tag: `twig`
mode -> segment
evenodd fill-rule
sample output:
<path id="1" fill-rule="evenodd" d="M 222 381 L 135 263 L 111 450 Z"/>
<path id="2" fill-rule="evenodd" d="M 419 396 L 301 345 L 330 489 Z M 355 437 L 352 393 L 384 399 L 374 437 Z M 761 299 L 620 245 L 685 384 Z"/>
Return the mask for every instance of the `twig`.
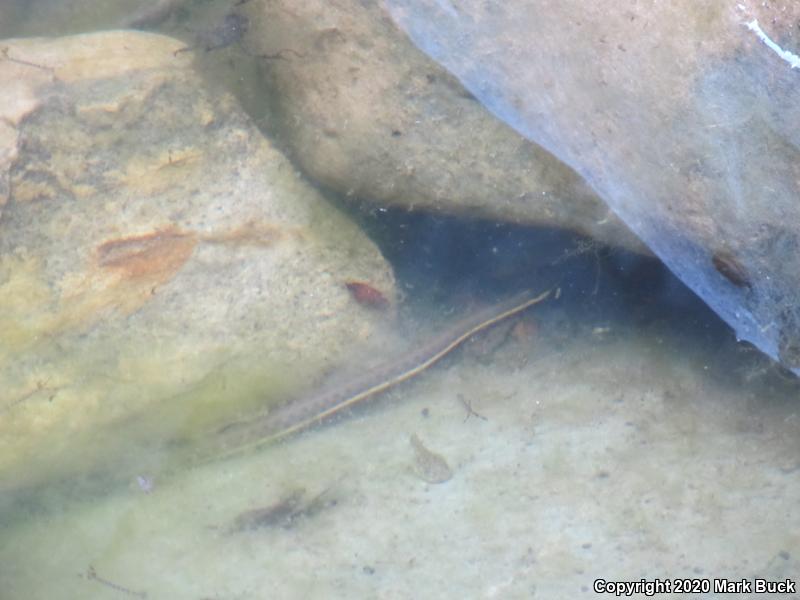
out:
<path id="1" fill-rule="evenodd" d="M 289 60 L 285 54 L 292 54 L 299 58 L 305 58 L 306 55 L 290 48 L 283 48 L 274 53 L 266 54 L 261 54 L 253 55 L 257 58 L 260 58 L 268 60 Z"/>
<path id="2" fill-rule="evenodd" d="M 489 421 L 486 417 L 474 411 L 472 407 L 471 402 L 467 401 L 462 394 L 458 394 L 458 399 L 466 409 L 467 413 L 463 421 L 466 422 L 470 417 L 474 415 L 476 417 L 485 421 Z"/>
<path id="3" fill-rule="evenodd" d="M 52 400 L 59 388 L 46 386 L 50 379 L 45 380 L 38 380 L 34 388 L 24 393 L 19 397 L 0 409 L 0 413 L 8 412 L 10 410 L 28 400 L 35 395 L 42 391 L 53 391 L 54 393 L 50 395 L 49 400 Z"/>
<path id="4" fill-rule="evenodd" d="M 144 591 L 138 591 L 130 589 L 106 579 L 98 576 L 93 566 L 90 565 L 87 571 L 86 578 L 89 580 L 93 580 L 109 588 L 124 594 L 141 598 L 147 598 L 147 593 Z"/>
<path id="5" fill-rule="evenodd" d="M 9 61 L 14 63 L 44 70 L 53 73 L 55 69 L 46 66 L 34 63 L 21 59 L 19 59 L 9 56 L 9 52 L 10 48 L 6 46 L 1 48 L 0 49 L 0 54 L 2 54 L 2 57 Z"/>

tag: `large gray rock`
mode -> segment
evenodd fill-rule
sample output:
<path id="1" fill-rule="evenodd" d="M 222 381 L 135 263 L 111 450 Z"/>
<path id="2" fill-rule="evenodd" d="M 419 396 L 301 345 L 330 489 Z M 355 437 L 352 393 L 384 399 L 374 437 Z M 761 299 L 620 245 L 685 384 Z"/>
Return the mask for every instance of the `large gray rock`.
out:
<path id="1" fill-rule="evenodd" d="M 54 473 L 67 474 L 79 457 L 84 469 L 101 459 L 148 461 L 131 450 L 138 442 L 152 449 L 176 437 L 197 438 L 313 380 L 322 366 L 337 363 L 349 348 L 367 342 L 391 314 L 358 306 L 345 287 L 347 280 L 365 280 L 394 299 L 392 271 L 366 236 L 298 177 L 291 164 L 263 138 L 229 94 L 208 94 L 185 54 L 174 54 L 184 43 L 158 35 L 119 31 L 57 39 L 6 40 L 0 68 L 0 328 L 0 377 L 3 393 L 0 409 L 0 480 L 20 484 Z"/>
<path id="2" fill-rule="evenodd" d="M 796 34 L 800 4 L 746 1 L 701 3 L 685 0 L 673 2 L 589 3 L 580 0 L 489 3 L 480 1 L 388 0 L 394 15 L 419 45 L 448 68 L 494 113 L 578 171 L 642 240 L 745 338 L 800 373 L 800 207 L 800 105 L 797 92 L 800 83 L 800 45 Z"/>

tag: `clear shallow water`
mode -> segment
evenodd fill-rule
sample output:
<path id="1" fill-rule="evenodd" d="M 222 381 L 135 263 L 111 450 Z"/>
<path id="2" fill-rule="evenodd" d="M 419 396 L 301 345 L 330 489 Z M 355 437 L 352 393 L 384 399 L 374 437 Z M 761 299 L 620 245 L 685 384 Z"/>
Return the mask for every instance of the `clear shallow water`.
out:
<path id="1" fill-rule="evenodd" d="M 492 332 L 448 356 L 428 372 L 340 420 L 256 452 L 205 463 L 208 447 L 196 435 L 228 417 L 214 411 L 220 396 L 238 404 L 242 415 L 257 409 L 263 389 L 281 388 L 281 374 L 263 373 L 257 357 L 222 366 L 184 389 L 180 360 L 152 367 L 151 380 L 111 378 L 85 397 L 97 403 L 104 393 L 133 398 L 172 386 L 198 410 L 186 411 L 183 403 L 154 404 L 138 422 L 82 440 L 54 437 L 28 466 L 3 479 L 0 513 L 0 579 L 9 598 L 88 598 L 419 597 L 421 589 L 429 597 L 570 597 L 591 587 L 595 579 L 696 576 L 791 577 L 796 565 L 791 506 L 796 505 L 797 435 L 796 382 L 757 353 L 737 344 L 730 330 L 655 260 L 592 244 L 572 234 L 415 212 L 383 211 L 354 215 L 392 265 L 398 283 L 400 320 L 388 327 L 396 337 L 422 338 L 462 312 L 530 285 L 561 290 L 506 329 Z M 15 409 L 42 411 L 58 399 L 61 381 L 46 381 L 10 401 L 0 419 L 13 419 Z M 449 463 L 453 477 L 440 485 L 424 481 L 410 436 Z M 72 375 L 77 383 L 110 368 L 101 355 L 77 360 Z M 52 467 L 63 452 L 73 458 L 68 469 Z M 389 336 L 381 353 L 399 349 Z M 86 451 L 69 454 L 79 442 Z"/>

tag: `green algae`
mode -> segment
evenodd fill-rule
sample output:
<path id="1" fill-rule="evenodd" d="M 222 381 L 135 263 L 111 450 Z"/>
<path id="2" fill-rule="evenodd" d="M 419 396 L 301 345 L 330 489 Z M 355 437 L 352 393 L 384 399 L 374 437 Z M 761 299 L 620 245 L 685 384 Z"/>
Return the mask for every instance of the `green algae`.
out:
<path id="1" fill-rule="evenodd" d="M 90 353 L 74 353 L 42 370 L 40 377 L 50 382 L 72 382 L 55 391 L 51 399 L 32 397 L 10 408 L 0 416 L 1 449 L 0 478 L 15 483 L 10 495 L 17 491 L 26 497 L 33 490 L 70 481 L 82 482 L 83 492 L 93 494 L 130 484 L 140 474 L 164 476 L 189 467 L 199 459 L 213 459 L 219 447 L 217 431 L 227 423 L 263 411 L 293 392 L 301 379 L 301 373 L 287 364 L 256 354 L 223 358 L 199 377 L 196 363 L 182 370 L 174 363 L 164 370 L 167 352 L 150 353 L 147 360 L 124 360 L 107 348 L 96 347 Z M 106 360 L 95 360 L 103 349 L 108 353 Z"/>

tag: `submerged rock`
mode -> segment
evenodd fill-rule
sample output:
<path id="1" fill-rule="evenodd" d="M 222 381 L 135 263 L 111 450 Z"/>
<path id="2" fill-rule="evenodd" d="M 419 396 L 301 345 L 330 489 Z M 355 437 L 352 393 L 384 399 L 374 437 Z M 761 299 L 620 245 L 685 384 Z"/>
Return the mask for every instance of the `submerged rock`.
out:
<path id="1" fill-rule="evenodd" d="M 305 172 L 328 187 L 366 203 L 417 208 L 531 224 L 544 224 L 578 231 L 608 243 L 642 249 L 641 244 L 571 169 L 497 120 L 449 74 L 418 51 L 392 23 L 378 0 L 346 0 L 334 3 L 318 0 L 301 2 L 251 0 L 239 8 L 250 19 L 250 29 L 243 43 L 251 55 L 259 57 L 271 90 L 273 106 L 282 137 Z"/>
<path id="2" fill-rule="evenodd" d="M 197 438 L 234 415 L 240 416 L 304 380 L 323 362 L 334 362 L 355 342 L 364 341 L 388 317 L 360 307 L 343 285 L 353 279 L 371 281 L 394 301 L 393 273 L 368 238 L 299 178 L 289 162 L 265 140 L 230 95 L 207 93 L 187 54 L 174 55 L 182 42 L 152 34 L 119 31 L 55 39 L 6 40 L 0 44 L 5 53 L 0 64 L 0 206 L 0 380 L 4 381 L 0 416 L 0 481 L 21 483 L 64 470 L 79 457 L 87 464 L 127 456 L 141 473 L 153 457 L 130 451 L 138 444 L 151 449 L 175 437 Z"/>

